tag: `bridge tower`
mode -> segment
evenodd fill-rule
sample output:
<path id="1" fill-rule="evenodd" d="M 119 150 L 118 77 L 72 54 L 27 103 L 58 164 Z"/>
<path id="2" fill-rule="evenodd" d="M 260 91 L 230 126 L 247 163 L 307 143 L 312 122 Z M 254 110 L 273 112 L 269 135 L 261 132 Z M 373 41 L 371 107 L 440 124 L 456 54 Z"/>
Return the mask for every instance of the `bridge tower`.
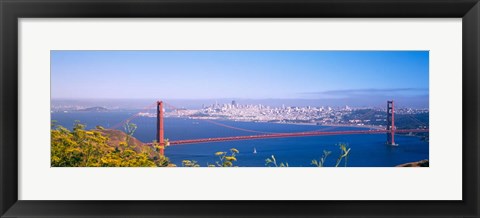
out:
<path id="1" fill-rule="evenodd" d="M 157 143 L 158 141 L 160 148 L 161 146 L 160 152 L 159 150 L 160 155 L 164 155 L 165 142 L 164 141 L 164 131 L 163 108 L 163 101 L 157 101 Z"/>
<path id="2" fill-rule="evenodd" d="M 391 101 L 387 101 L 387 128 L 386 128 L 388 132 L 387 133 L 387 142 L 385 142 L 389 145 L 396 146 L 394 138 L 395 134 L 395 130 L 394 107 L 394 102 L 392 99 Z"/>

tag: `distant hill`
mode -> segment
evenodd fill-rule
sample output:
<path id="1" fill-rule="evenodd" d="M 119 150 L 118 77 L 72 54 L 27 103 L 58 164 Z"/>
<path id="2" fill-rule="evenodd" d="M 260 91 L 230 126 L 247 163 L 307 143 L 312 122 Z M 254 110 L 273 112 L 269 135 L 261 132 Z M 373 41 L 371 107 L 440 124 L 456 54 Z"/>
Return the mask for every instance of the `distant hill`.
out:
<path id="1" fill-rule="evenodd" d="M 108 145 L 115 148 L 122 149 L 119 145 L 121 142 L 125 142 L 127 137 L 126 133 L 120 130 L 112 129 L 92 129 L 92 131 L 98 131 L 104 136 L 108 137 L 109 139 L 107 142 Z M 130 137 L 128 144 L 133 147 L 134 147 L 135 152 L 140 153 L 147 151 L 148 154 L 149 152 L 149 157 L 154 158 L 156 154 L 154 150 L 146 148 L 151 146 L 139 140 L 134 137 Z"/>
<path id="2" fill-rule="evenodd" d="M 429 161 L 427 160 L 422 160 L 420 161 L 407 163 L 399 165 L 396 166 L 398 167 L 429 167 Z"/>
<path id="3" fill-rule="evenodd" d="M 91 107 L 77 110 L 79 111 L 92 112 L 101 112 L 108 111 L 108 109 L 103 107 L 98 107 L 98 106 L 96 107 Z"/>
<path id="4" fill-rule="evenodd" d="M 127 135 L 125 132 L 119 130 L 113 129 L 96 129 L 93 131 L 97 131 L 101 133 L 103 134 L 101 135 L 107 136 L 109 139 L 107 143 L 109 145 L 113 147 L 118 147 L 119 144 L 126 141 Z M 149 146 L 134 137 L 131 137 L 128 142 L 129 144 L 134 146 L 135 148 L 134 150 L 137 152 L 141 152 L 143 146 Z"/>

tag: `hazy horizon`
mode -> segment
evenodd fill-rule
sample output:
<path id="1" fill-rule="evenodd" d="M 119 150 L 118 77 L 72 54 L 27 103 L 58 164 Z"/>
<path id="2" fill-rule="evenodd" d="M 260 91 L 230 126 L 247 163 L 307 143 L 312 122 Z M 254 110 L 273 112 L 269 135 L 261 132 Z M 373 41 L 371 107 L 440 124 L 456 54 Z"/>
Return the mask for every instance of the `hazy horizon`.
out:
<path id="1" fill-rule="evenodd" d="M 273 105 L 284 104 L 295 105 L 316 104 L 338 106 L 384 106 L 387 100 L 395 100 L 406 107 L 428 108 L 429 84 L 429 51 L 423 51 L 51 51 L 51 100 L 132 100 L 136 101 L 161 99 L 177 101 L 180 107 L 192 106 L 202 101 L 225 101 L 266 102 Z"/>
<path id="2" fill-rule="evenodd" d="M 253 99 L 231 98 L 220 98 L 216 99 L 52 99 L 52 105 L 77 104 L 86 107 L 105 106 L 110 107 L 133 108 L 142 108 L 159 100 L 161 100 L 177 107 L 194 108 L 198 108 L 204 105 L 210 105 L 215 103 L 222 104 L 230 104 L 233 100 L 238 104 L 261 104 L 275 107 L 284 106 L 312 106 L 316 107 L 323 106 L 342 107 L 346 106 L 355 107 L 383 107 L 386 105 L 386 101 L 391 99 L 385 99 L 381 98 L 377 99 L 370 99 L 369 101 L 350 99 Z M 398 107 L 423 108 L 428 108 L 428 96 L 421 96 L 413 100 L 411 98 L 407 105 L 403 99 L 393 99 L 396 103 Z"/>

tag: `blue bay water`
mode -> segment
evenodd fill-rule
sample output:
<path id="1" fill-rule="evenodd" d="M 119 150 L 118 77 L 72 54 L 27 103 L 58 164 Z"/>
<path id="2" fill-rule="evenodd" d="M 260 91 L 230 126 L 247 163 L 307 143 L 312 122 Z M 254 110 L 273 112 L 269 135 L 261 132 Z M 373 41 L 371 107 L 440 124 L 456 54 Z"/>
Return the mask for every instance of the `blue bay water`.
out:
<path id="1" fill-rule="evenodd" d="M 386 134 L 366 134 L 364 135 L 344 135 L 264 139 L 180 145 L 168 146 L 165 153 L 173 163 L 181 166 L 182 160 L 196 160 L 202 166 L 215 163 L 218 159 L 213 153 L 220 151 L 227 151 L 231 148 L 239 149 L 236 165 L 250 167 L 265 167 L 265 159 L 274 155 L 278 162 L 288 163 L 292 167 L 311 167 L 311 161 L 315 159 L 319 160 L 325 150 L 332 151 L 326 162 L 325 166 L 334 166 L 340 152 L 338 143 L 347 143 L 351 149 L 347 167 L 389 167 L 404 163 L 429 159 L 429 143 L 421 140 L 417 137 L 412 136 L 396 135 L 396 142 L 400 146 L 394 147 L 385 144 Z M 259 134 L 226 128 L 205 121 L 179 118 L 165 118 L 165 137 L 171 141 L 185 139 L 208 138 Z M 71 112 L 67 113 L 55 112 L 52 116 L 52 120 L 56 120 L 59 124 L 71 129 L 74 121 L 78 120 L 82 123 L 86 124 L 88 129 L 99 125 L 108 128 L 132 116 L 134 112 Z M 308 125 L 223 121 L 216 121 L 221 123 L 240 128 L 264 132 L 281 133 L 320 130 L 337 131 L 353 129 L 360 129 L 356 127 L 335 127 Z M 156 118 L 138 117 L 131 121 L 139 127 L 133 136 L 144 142 L 150 142 L 155 139 Z M 253 153 L 254 147 L 258 153 Z"/>

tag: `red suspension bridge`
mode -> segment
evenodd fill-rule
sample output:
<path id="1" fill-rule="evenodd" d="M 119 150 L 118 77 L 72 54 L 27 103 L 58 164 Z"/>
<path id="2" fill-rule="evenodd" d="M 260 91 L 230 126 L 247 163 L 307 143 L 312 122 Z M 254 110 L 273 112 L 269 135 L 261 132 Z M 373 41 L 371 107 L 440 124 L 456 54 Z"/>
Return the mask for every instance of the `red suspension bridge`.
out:
<path id="1" fill-rule="evenodd" d="M 197 139 L 179 140 L 169 142 L 170 145 L 187 144 L 191 144 L 213 142 L 233 141 L 242 140 L 248 140 L 261 139 L 276 138 L 299 137 L 316 136 L 339 135 L 344 135 L 367 134 L 382 134 L 386 133 L 391 134 L 391 131 L 387 130 L 354 130 L 350 131 L 332 131 L 328 132 L 322 131 L 300 132 L 294 133 L 282 133 L 268 134 L 245 136 L 234 136 L 230 137 L 210 138 Z M 397 130 L 394 132 L 399 133 L 428 132 L 428 129 L 403 129 L 401 130 Z"/>
<path id="2" fill-rule="evenodd" d="M 395 133 L 414 133 L 429 132 L 429 129 L 396 129 L 395 124 L 394 101 L 387 101 L 387 125 L 386 129 L 353 130 L 339 131 L 325 131 L 326 129 L 305 132 L 283 133 L 271 133 L 245 129 L 230 126 L 210 120 L 203 120 L 220 126 L 221 126 L 244 131 L 258 133 L 257 135 L 239 136 L 191 139 L 169 141 L 168 144 L 171 145 L 192 144 L 214 142 L 236 141 L 241 140 L 269 139 L 274 138 L 302 137 L 317 136 L 342 135 L 374 134 L 386 134 L 387 137 L 386 144 L 395 146 Z M 163 156 L 166 143 L 164 136 L 164 102 L 159 100 L 156 104 L 157 107 L 156 114 L 157 112 L 156 139 L 161 148 L 159 153 Z M 136 115 L 126 120 L 131 120 L 138 115 Z M 169 105 L 171 108 L 176 109 L 175 107 Z"/>

